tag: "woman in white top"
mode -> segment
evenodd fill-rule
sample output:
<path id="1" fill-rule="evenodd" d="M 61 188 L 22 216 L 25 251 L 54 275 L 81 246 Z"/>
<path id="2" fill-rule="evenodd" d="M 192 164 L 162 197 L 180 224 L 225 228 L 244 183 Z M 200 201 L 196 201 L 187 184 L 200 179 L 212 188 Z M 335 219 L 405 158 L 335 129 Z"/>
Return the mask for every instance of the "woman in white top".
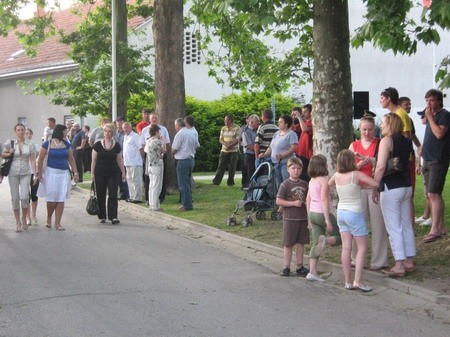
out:
<path id="1" fill-rule="evenodd" d="M 354 153 L 350 150 L 346 149 L 339 152 L 337 159 L 337 171 L 331 178 L 328 183 L 329 186 L 336 186 L 337 193 L 339 197 L 337 220 L 342 242 L 341 262 L 345 280 L 345 290 L 359 289 L 365 292 L 371 291 L 372 288 L 362 283 L 362 273 L 364 268 L 367 251 L 367 241 L 368 229 L 364 217 L 361 194 L 361 185 L 366 184 L 373 188 L 378 188 L 379 184 L 372 178 L 357 170 Z M 352 241 L 354 237 L 357 248 L 354 280 L 351 284 L 351 257 Z"/>
<path id="2" fill-rule="evenodd" d="M 34 174 L 35 179 L 37 179 L 36 172 L 36 157 L 35 146 L 32 141 L 25 139 L 25 126 L 22 124 L 17 124 L 14 128 L 16 135 L 16 139 L 13 140 L 15 146 L 11 146 L 11 141 L 8 140 L 4 145 L 4 149 L 1 156 L 5 159 L 13 157 L 8 179 L 10 187 L 12 204 L 16 223 L 16 232 L 21 232 L 22 228 L 28 230 L 27 215 L 29 204 L 29 189 L 31 178 L 31 174 Z M 22 220 L 21 222 L 20 211 L 22 208 Z"/>

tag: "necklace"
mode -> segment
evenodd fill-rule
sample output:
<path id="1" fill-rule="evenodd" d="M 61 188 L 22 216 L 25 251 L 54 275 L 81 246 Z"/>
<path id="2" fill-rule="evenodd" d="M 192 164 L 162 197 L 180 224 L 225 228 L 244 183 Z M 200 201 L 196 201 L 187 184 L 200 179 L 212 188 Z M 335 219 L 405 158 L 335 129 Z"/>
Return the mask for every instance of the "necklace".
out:
<path id="1" fill-rule="evenodd" d="M 106 146 L 106 142 L 104 138 L 102 141 L 103 146 L 107 151 L 111 150 L 114 144 L 114 140 L 111 140 L 110 145 L 109 147 Z"/>
<path id="2" fill-rule="evenodd" d="M 56 139 L 52 139 L 52 143 L 53 142 L 55 148 L 61 148 L 65 145 L 64 144 L 63 142 L 59 140 L 57 141 Z"/>

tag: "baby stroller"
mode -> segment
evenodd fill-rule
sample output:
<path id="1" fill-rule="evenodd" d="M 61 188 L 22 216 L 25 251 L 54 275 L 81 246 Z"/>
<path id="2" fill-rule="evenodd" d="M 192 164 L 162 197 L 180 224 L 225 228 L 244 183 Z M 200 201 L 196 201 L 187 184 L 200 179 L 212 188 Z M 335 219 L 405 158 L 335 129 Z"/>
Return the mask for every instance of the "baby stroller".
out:
<path id="1" fill-rule="evenodd" d="M 266 211 L 272 211 L 270 216 L 272 220 L 281 220 L 282 216 L 277 210 L 275 201 L 276 199 L 276 184 L 274 170 L 270 162 L 263 162 L 258 167 L 250 179 L 250 183 L 248 187 L 243 190 L 246 192 L 244 199 L 239 201 L 237 204 L 233 214 L 226 219 L 227 225 L 232 226 L 237 225 L 237 215 L 240 210 L 242 210 L 247 213 L 241 222 L 242 226 L 246 227 L 252 224 L 253 220 L 251 216 L 252 212 L 256 212 L 256 220 L 266 220 Z"/>

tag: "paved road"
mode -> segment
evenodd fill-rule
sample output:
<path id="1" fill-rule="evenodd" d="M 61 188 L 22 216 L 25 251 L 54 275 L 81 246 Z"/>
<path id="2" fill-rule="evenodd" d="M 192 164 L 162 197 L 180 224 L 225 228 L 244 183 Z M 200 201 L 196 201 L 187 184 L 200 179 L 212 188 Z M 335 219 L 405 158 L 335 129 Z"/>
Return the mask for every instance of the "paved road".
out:
<path id="1" fill-rule="evenodd" d="M 241 249 L 227 246 L 199 234 L 182 232 L 175 226 L 162 226 L 158 220 L 149 220 L 147 212 L 120 214 L 121 224 L 117 226 L 99 224 L 94 217 L 88 216 L 84 211 L 86 194 L 74 193 L 67 204 L 63 220 L 67 230 L 63 232 L 48 230 L 41 224 L 21 233 L 15 233 L 8 188 L 5 180 L 0 188 L 0 336 L 64 337 L 79 336 L 137 337 L 142 336 L 374 336 L 448 336 L 449 329 L 447 325 L 422 316 L 396 305 L 401 299 L 391 297 L 391 305 L 375 300 L 376 296 L 359 295 L 331 286 L 310 283 L 297 277 L 283 278 L 274 273 L 271 264 L 257 263 Z M 44 206 L 40 204 L 39 219 L 44 219 Z"/>

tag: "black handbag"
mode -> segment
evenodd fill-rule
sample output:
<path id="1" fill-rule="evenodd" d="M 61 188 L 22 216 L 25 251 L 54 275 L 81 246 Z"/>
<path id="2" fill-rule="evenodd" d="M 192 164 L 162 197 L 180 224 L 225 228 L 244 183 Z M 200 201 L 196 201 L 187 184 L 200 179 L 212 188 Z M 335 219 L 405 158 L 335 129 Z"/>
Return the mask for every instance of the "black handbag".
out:
<path id="1" fill-rule="evenodd" d="M 3 161 L 3 162 L 0 166 L 0 175 L 3 176 L 8 176 L 11 166 L 13 160 L 14 154 L 11 154 L 11 156 Z M 14 146 L 14 140 L 10 140 L 11 144 L 11 148 L 15 147 Z"/>
<path id="2" fill-rule="evenodd" d="M 92 181 L 90 195 L 89 199 L 87 203 L 86 210 L 89 215 L 98 215 L 99 211 L 99 206 L 96 194 L 95 183 L 93 182 Z"/>

